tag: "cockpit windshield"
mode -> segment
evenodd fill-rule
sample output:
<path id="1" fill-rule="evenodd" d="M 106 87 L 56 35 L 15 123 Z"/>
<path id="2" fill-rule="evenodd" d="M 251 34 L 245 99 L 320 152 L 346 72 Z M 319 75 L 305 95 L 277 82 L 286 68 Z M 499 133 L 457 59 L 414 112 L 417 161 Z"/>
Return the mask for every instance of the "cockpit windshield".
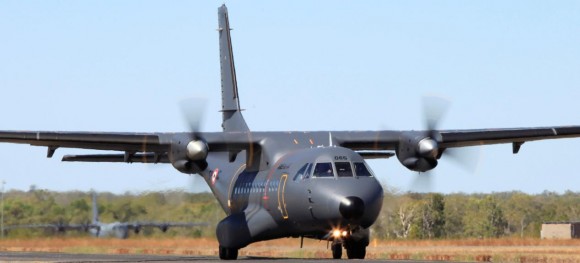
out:
<path id="1" fill-rule="evenodd" d="M 356 162 L 354 163 L 355 171 L 356 175 L 359 177 L 368 177 L 373 175 L 371 173 L 363 162 Z"/>
<path id="2" fill-rule="evenodd" d="M 352 169 L 351 166 L 350 162 L 335 162 L 335 164 L 337 172 L 337 176 L 340 177 L 353 177 Z"/>
<path id="3" fill-rule="evenodd" d="M 310 177 L 311 169 L 313 165 L 311 163 L 307 163 L 297 172 L 293 179 L 295 181 L 300 180 L 307 179 Z"/>
<path id="4" fill-rule="evenodd" d="M 331 162 L 328 162 L 324 163 L 317 163 L 315 167 L 313 176 L 318 177 L 334 177 L 333 167 Z"/>
<path id="5" fill-rule="evenodd" d="M 309 179 L 311 175 L 314 177 L 335 177 L 334 169 L 336 172 L 336 177 L 351 177 L 355 176 L 360 177 L 369 177 L 373 176 L 369 169 L 367 167 L 364 162 L 356 162 L 352 163 L 347 161 L 340 162 L 325 162 L 313 164 L 314 163 L 307 163 L 302 166 L 296 173 L 293 178 L 294 181 L 299 181 Z"/>

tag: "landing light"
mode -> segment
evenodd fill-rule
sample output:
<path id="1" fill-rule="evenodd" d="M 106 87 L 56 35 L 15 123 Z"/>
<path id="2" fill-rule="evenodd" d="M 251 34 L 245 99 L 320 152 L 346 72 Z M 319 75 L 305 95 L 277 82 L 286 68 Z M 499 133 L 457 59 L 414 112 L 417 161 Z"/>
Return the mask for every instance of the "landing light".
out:
<path id="1" fill-rule="evenodd" d="M 346 206 L 350 206 L 352 202 L 348 199 L 343 199 L 342 201 Z"/>
<path id="2" fill-rule="evenodd" d="M 335 239 L 342 238 L 340 237 L 344 238 L 348 236 L 349 232 L 346 230 L 344 230 L 336 229 L 332 231 L 332 235 Z"/>

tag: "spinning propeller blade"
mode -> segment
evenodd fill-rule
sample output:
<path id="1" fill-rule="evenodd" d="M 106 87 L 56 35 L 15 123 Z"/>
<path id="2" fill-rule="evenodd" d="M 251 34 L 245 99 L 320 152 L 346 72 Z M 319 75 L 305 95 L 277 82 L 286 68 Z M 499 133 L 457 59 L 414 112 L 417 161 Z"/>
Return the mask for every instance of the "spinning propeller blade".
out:
<path id="1" fill-rule="evenodd" d="M 437 130 L 441 121 L 447 112 L 451 104 L 450 100 L 442 97 L 434 96 L 423 96 L 423 110 L 424 124 L 429 137 L 433 139 L 437 139 Z M 479 148 L 457 148 L 453 149 L 440 149 L 438 150 L 443 151 L 442 156 L 453 161 L 463 169 L 468 172 L 474 173 L 480 160 L 480 152 Z M 413 180 L 410 188 L 412 191 L 423 192 L 431 192 L 433 188 L 433 182 L 431 178 L 434 172 L 430 172 L 422 173 L 417 174 Z"/>

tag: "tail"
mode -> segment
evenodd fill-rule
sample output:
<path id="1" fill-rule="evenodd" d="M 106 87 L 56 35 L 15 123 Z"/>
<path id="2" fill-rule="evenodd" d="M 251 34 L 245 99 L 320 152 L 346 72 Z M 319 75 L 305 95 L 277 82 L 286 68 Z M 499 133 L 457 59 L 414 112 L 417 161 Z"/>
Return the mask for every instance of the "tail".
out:
<path id="1" fill-rule="evenodd" d="M 92 209 L 93 215 L 92 224 L 98 224 L 99 222 L 97 200 L 97 195 L 95 191 L 92 191 Z"/>
<path id="2" fill-rule="evenodd" d="M 228 13 L 225 4 L 218 8 L 219 32 L 220 58 L 221 75 L 222 97 L 222 110 L 223 118 L 222 125 L 223 131 L 250 131 L 241 113 L 239 102 L 237 83 L 234 62 L 231 40 Z"/>

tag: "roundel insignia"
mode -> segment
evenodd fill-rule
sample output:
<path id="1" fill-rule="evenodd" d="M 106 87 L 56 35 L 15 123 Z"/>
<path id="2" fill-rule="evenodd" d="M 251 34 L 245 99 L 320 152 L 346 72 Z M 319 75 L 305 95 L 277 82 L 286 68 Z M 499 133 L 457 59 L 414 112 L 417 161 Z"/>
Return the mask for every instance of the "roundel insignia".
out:
<path id="1" fill-rule="evenodd" d="M 211 178 L 211 182 L 213 186 L 218 178 L 219 173 L 219 169 L 217 167 L 212 173 Z"/>

